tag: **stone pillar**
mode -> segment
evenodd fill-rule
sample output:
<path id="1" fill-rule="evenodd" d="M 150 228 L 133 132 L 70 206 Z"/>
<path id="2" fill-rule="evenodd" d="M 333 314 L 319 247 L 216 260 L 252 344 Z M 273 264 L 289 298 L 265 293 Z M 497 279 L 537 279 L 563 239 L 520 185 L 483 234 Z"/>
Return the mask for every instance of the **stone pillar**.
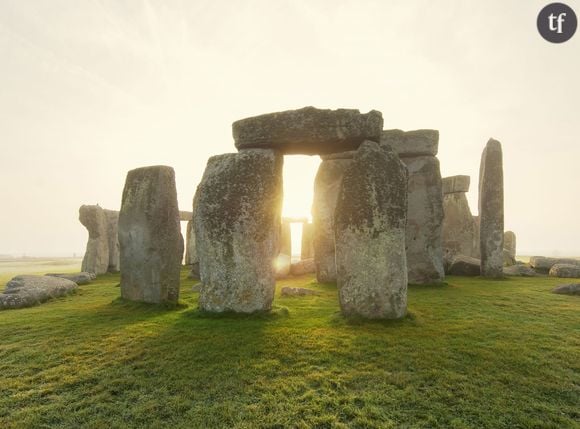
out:
<path id="1" fill-rule="evenodd" d="M 314 182 L 314 196 L 312 210 L 314 234 L 313 241 L 317 281 L 323 283 L 336 281 L 336 268 L 334 234 L 334 219 L 337 200 L 344 172 L 352 163 L 352 153 L 347 152 L 346 158 L 335 158 L 334 156 L 322 157 L 323 161 L 320 165 Z"/>
<path id="2" fill-rule="evenodd" d="M 407 167 L 409 180 L 408 187 L 408 200 L 406 235 L 406 245 L 408 276 L 409 284 L 425 284 L 440 283 L 444 278 L 443 254 L 442 245 L 443 201 L 442 186 L 439 161 L 436 157 L 438 150 L 439 133 L 435 130 L 418 130 L 406 132 L 399 130 L 386 130 L 382 132 L 381 143 L 391 146 Z"/>
<path id="3" fill-rule="evenodd" d="M 469 190 L 470 184 L 470 177 L 465 175 L 445 177 L 442 182 L 444 198 L 443 200 L 444 216 L 442 231 L 442 239 L 444 251 L 451 260 L 458 255 L 470 256 L 471 257 L 475 256 L 473 251 L 474 243 L 476 239 L 476 231 L 475 222 L 469 206 L 466 194 Z"/>
<path id="4" fill-rule="evenodd" d="M 88 229 L 89 237 L 85 253 L 82 263 L 82 271 L 89 272 L 99 275 L 107 272 L 109 265 L 109 246 L 107 228 L 107 218 L 103 209 L 97 205 L 82 205 L 79 209 L 79 221 Z"/>
<path id="5" fill-rule="evenodd" d="M 120 271 L 120 258 L 119 251 L 118 228 L 118 224 L 119 212 L 105 209 L 104 212 L 106 217 L 107 223 L 107 233 L 109 254 L 109 258 L 108 271 L 112 273 L 116 273 Z"/>
<path id="6" fill-rule="evenodd" d="M 292 251 L 291 222 L 283 219 L 280 228 L 280 236 L 279 245 L 280 247 L 276 261 L 276 278 L 282 278 L 286 277 L 290 274 Z"/>
<path id="7" fill-rule="evenodd" d="M 313 223 L 303 222 L 302 225 L 301 255 L 301 260 L 310 259 L 314 257 L 314 251 L 313 238 L 314 232 Z"/>
<path id="8" fill-rule="evenodd" d="M 367 141 L 360 146 L 351 164 L 344 174 L 336 208 L 336 215 L 334 224 L 336 247 L 337 281 L 341 310 L 345 316 L 360 316 L 373 319 L 400 318 L 406 314 L 407 292 L 407 273 L 405 243 L 405 233 L 407 202 L 407 186 L 408 180 L 407 169 L 396 154 L 389 146 Z"/>
<path id="9" fill-rule="evenodd" d="M 504 248 L 508 253 L 511 258 L 515 258 L 516 256 L 516 236 L 514 232 L 510 231 L 506 231 L 504 234 Z"/>
<path id="10" fill-rule="evenodd" d="M 480 254 L 480 218 L 481 217 L 473 215 L 474 231 L 474 240 L 472 253 L 474 258 L 480 259 L 481 255 Z"/>
<path id="11" fill-rule="evenodd" d="M 502 150 L 500 142 L 490 138 L 482 154 L 480 169 L 479 186 L 480 245 L 481 263 L 481 275 L 490 278 L 503 278 L 503 243 L 504 219 L 503 172 Z"/>
<path id="12" fill-rule="evenodd" d="M 178 209 L 174 169 L 166 166 L 152 166 L 132 170 L 127 174 L 119 217 L 119 232 L 121 275 L 121 294 L 124 299 L 153 303 L 176 303 L 179 297 L 180 271 L 184 247 L 180 229 L 180 217 Z"/>
<path id="13" fill-rule="evenodd" d="M 213 312 L 225 312 L 229 311 L 245 313 L 270 310 L 274 296 L 275 286 L 274 264 L 278 253 L 282 203 L 282 178 L 283 156 L 271 149 L 245 149 L 236 154 L 227 154 L 211 157 L 208 161 L 202 180 L 198 188 L 199 198 L 194 214 L 196 246 L 200 265 L 200 274 L 203 285 L 200 294 L 199 305 L 202 310 Z"/>

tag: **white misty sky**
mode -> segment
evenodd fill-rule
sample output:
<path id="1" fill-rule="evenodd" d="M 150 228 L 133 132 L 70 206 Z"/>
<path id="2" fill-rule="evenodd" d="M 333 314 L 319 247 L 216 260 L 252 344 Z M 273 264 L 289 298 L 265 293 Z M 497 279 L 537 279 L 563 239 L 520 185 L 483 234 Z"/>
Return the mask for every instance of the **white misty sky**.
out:
<path id="1" fill-rule="evenodd" d="M 502 141 L 504 151 L 506 228 L 516 231 L 520 253 L 580 255 L 580 154 L 578 101 L 580 96 L 580 33 L 563 45 L 553 45 L 541 39 L 535 27 L 537 14 L 548 1 L 513 1 L 265 0 L 216 1 L 176 0 L 161 1 L 1 0 L 0 5 L 0 205 L 0 253 L 47 255 L 83 253 L 88 233 L 78 221 L 78 207 L 84 202 L 118 210 L 126 172 L 138 166 L 164 164 L 175 167 L 180 209 L 190 210 L 192 197 L 210 155 L 235 151 L 231 130 L 232 121 L 257 114 L 303 107 L 376 109 L 382 111 L 386 128 L 434 128 L 440 130 L 439 156 L 443 175 L 468 174 L 476 184 L 481 152 L 490 136 Z M 285 174 L 286 214 L 308 215 L 318 157 L 288 157 Z M 477 196 L 474 185 L 468 197 L 473 213 L 477 213 Z M 567 1 L 570 6 L 580 13 L 580 1 Z"/>

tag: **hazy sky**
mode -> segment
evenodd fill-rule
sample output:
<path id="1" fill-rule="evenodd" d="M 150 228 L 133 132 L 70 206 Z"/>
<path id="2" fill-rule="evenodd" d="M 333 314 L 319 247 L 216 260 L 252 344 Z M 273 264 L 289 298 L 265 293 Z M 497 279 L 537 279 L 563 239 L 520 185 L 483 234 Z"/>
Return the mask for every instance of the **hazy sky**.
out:
<path id="1" fill-rule="evenodd" d="M 88 233 L 78 221 L 78 207 L 84 203 L 119 209 L 126 171 L 139 166 L 165 164 L 175 167 L 180 208 L 191 211 L 191 199 L 210 155 L 235 151 L 230 124 L 237 119 L 263 113 L 304 107 L 376 109 L 382 111 L 386 128 L 434 128 L 440 130 L 439 156 L 443 175 L 468 174 L 476 184 L 481 152 L 490 136 L 502 141 L 504 152 L 506 228 L 517 232 L 519 253 L 580 255 L 580 34 L 560 46 L 543 41 L 536 30 L 536 16 L 547 1 L 489 1 L 241 0 L 237 1 L 155 0 L 0 0 L 0 253 L 43 255 L 83 253 Z M 318 157 L 286 157 L 285 183 L 286 213 L 308 215 Z M 473 213 L 477 213 L 477 194 L 474 185 L 468 196 Z M 580 1 L 566 1 L 580 15 Z"/>

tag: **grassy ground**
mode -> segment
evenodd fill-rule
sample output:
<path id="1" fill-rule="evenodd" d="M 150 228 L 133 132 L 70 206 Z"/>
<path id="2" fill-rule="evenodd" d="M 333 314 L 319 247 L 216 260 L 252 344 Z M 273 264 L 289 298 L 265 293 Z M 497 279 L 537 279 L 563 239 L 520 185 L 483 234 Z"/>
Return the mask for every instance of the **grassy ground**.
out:
<path id="1" fill-rule="evenodd" d="M 196 310 L 198 294 L 190 291 L 193 282 L 186 280 L 184 270 L 180 307 L 174 310 L 119 301 L 118 275 L 106 275 L 72 295 L 34 308 L 0 312 L 0 428 L 120 428 L 133 427 L 162 428 L 287 428 L 449 427 L 454 428 L 557 428 L 580 427 L 580 298 L 550 294 L 549 290 L 563 280 L 546 278 L 487 281 L 482 279 L 449 278 L 447 286 L 409 288 L 409 316 L 398 322 L 345 321 L 338 312 L 336 286 L 315 284 L 311 275 L 281 282 L 277 285 L 307 286 L 322 291 L 319 297 L 283 298 L 276 294 L 276 310 L 271 316 L 205 317 Z"/>

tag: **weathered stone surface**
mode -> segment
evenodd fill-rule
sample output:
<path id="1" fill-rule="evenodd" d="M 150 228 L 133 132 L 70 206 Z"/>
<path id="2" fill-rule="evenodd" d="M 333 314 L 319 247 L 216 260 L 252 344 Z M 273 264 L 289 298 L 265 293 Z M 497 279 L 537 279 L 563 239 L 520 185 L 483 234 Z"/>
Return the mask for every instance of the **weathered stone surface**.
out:
<path id="1" fill-rule="evenodd" d="M 109 258 L 108 271 L 113 273 L 120 272 L 120 256 L 119 252 L 118 229 L 118 224 L 119 212 L 105 209 L 104 211 L 107 223 L 107 237 L 109 254 Z"/>
<path id="2" fill-rule="evenodd" d="M 104 211 L 99 205 L 82 205 L 79 210 L 79 221 L 87 228 L 89 235 L 85 254 L 82 263 L 82 271 L 89 272 L 93 272 L 98 275 L 107 273 L 109 264 L 109 248 L 107 230 L 107 219 Z"/>
<path id="3" fill-rule="evenodd" d="M 452 262 L 449 270 L 449 274 L 453 275 L 466 276 L 479 276 L 481 272 L 480 260 L 469 256 L 463 255 L 457 255 Z"/>
<path id="4" fill-rule="evenodd" d="M 290 273 L 295 276 L 301 275 L 309 273 L 315 273 L 316 267 L 313 257 L 309 259 L 303 259 L 297 262 L 291 264 Z"/>
<path id="5" fill-rule="evenodd" d="M 443 201 L 439 160 L 431 156 L 401 158 L 408 170 L 408 201 L 406 235 L 406 246 L 408 277 L 408 282 L 412 284 L 427 284 L 441 282 L 444 278 L 443 255 L 442 245 Z"/>
<path id="6" fill-rule="evenodd" d="M 580 278 L 580 264 L 556 264 L 551 267 L 549 272 L 549 276 L 555 277 L 566 278 Z"/>
<path id="7" fill-rule="evenodd" d="M 505 249 L 503 249 L 503 266 L 506 267 L 511 266 L 516 264 L 516 259 L 512 256 L 511 255 L 509 251 Z"/>
<path id="8" fill-rule="evenodd" d="M 474 232 L 474 240 L 472 254 L 474 258 L 480 259 L 480 217 L 478 216 L 473 216 Z"/>
<path id="9" fill-rule="evenodd" d="M 193 218 L 193 214 L 197 205 L 199 192 L 196 190 L 192 203 L 193 211 L 191 216 L 191 220 L 187 224 L 187 231 L 185 247 L 185 264 L 191 267 L 189 278 L 200 279 L 199 266 L 199 260 L 196 247 L 195 232 L 195 224 Z"/>
<path id="10" fill-rule="evenodd" d="M 185 211 L 179 211 L 180 221 L 186 221 L 188 222 L 192 220 L 193 218 L 193 212 Z"/>
<path id="11" fill-rule="evenodd" d="M 195 293 L 199 293 L 201 291 L 202 285 L 201 283 L 196 283 L 198 284 L 193 285 L 191 289 L 191 291 Z"/>
<path id="12" fill-rule="evenodd" d="M 489 278 L 501 278 L 503 274 L 503 248 L 504 214 L 503 169 L 502 150 L 500 142 L 490 138 L 482 154 L 480 169 L 479 192 L 480 242 L 481 268 L 481 276 Z"/>
<path id="13" fill-rule="evenodd" d="M 527 264 L 517 264 L 508 267 L 504 267 L 503 272 L 504 270 L 504 275 L 510 276 L 514 276 L 533 277 L 539 276 L 540 275 Z"/>
<path id="14" fill-rule="evenodd" d="M 124 299 L 154 303 L 176 303 L 179 297 L 180 271 L 184 247 L 181 233 L 174 172 L 173 168 L 165 166 L 153 166 L 135 169 L 128 172 L 123 193 L 121 209 L 119 215 L 119 234 L 121 269 L 121 294 Z"/>
<path id="15" fill-rule="evenodd" d="M 315 179 L 314 188 L 314 195 L 312 208 L 314 235 L 313 242 L 317 281 L 323 283 L 336 281 L 336 264 L 335 257 L 334 224 L 335 209 L 343 175 L 346 169 L 352 164 L 352 160 L 346 159 L 338 159 L 340 160 L 323 161 L 320 165 Z"/>
<path id="16" fill-rule="evenodd" d="M 233 123 L 233 135 L 237 150 L 249 148 L 269 148 L 278 150 L 285 154 L 301 154 L 312 155 L 346 151 L 356 149 L 365 140 L 379 141 L 383 124 L 382 114 L 374 110 L 366 114 L 362 114 L 357 110 L 347 109 L 329 110 L 306 107 L 301 109 L 267 114 L 240 120 Z"/>
<path id="17" fill-rule="evenodd" d="M 341 310 L 345 316 L 359 316 L 375 319 L 403 317 L 406 313 L 407 295 L 407 270 L 405 246 L 405 234 L 407 203 L 407 190 L 408 176 L 406 167 L 390 147 L 369 141 L 362 144 L 349 167 L 344 174 L 335 212 L 335 229 L 337 280 Z"/>
<path id="18" fill-rule="evenodd" d="M 558 294 L 573 295 L 580 295 L 580 283 L 575 283 L 577 284 L 572 284 L 560 285 L 552 289 L 552 293 Z"/>
<path id="19" fill-rule="evenodd" d="M 353 149 L 353 151 L 340 152 L 332 153 L 324 155 L 320 155 L 320 158 L 324 161 L 330 160 L 345 159 L 353 159 L 357 151 Z"/>
<path id="20" fill-rule="evenodd" d="M 516 255 L 516 236 L 514 232 L 510 231 L 506 231 L 505 233 L 504 231 L 504 250 L 506 250 L 511 257 L 515 259 Z"/>
<path id="21" fill-rule="evenodd" d="M 470 176 L 464 175 L 458 175 L 442 178 L 443 194 L 460 193 L 465 193 L 469 191 L 470 183 Z"/>
<path id="22" fill-rule="evenodd" d="M 442 226 L 442 243 L 444 251 L 453 257 L 457 255 L 474 256 L 474 243 L 476 240 L 476 227 L 465 193 L 461 192 L 445 194 L 443 198 L 443 206 L 444 216 Z"/>
<path id="23" fill-rule="evenodd" d="M 538 272 L 542 273 L 547 274 L 553 266 L 557 264 L 561 264 L 580 265 L 580 260 L 571 258 L 557 258 L 538 256 L 532 256 L 529 261 L 531 267 Z"/>
<path id="24" fill-rule="evenodd" d="M 0 294 L 0 310 L 21 308 L 33 306 L 54 298 L 66 295 L 72 293 L 78 288 L 77 284 L 67 279 L 50 276 L 22 275 L 15 277 L 7 283 L 5 288 L 4 293 Z"/>
<path id="25" fill-rule="evenodd" d="M 284 296 L 294 297 L 299 296 L 320 295 L 321 294 L 317 291 L 311 289 L 296 287 L 283 287 L 281 290 L 281 295 Z"/>
<path id="26" fill-rule="evenodd" d="M 212 312 L 232 311 L 245 313 L 270 310 L 274 296 L 275 280 L 274 264 L 279 248 L 282 200 L 282 177 L 283 157 L 273 150 L 251 149 L 239 153 L 215 156 L 209 159 L 199 189 L 199 200 L 194 214 L 197 252 L 199 257 L 201 280 L 204 285 L 201 291 L 199 303 L 201 309 Z"/>
<path id="27" fill-rule="evenodd" d="M 407 157 L 428 156 L 433 156 L 437 155 L 438 149 L 439 132 L 436 130 L 430 130 L 426 129 L 422 130 L 404 131 L 396 129 L 390 130 L 382 130 L 380 143 L 388 144 L 393 148 L 399 157 L 403 158 Z"/>
<path id="28" fill-rule="evenodd" d="M 78 285 L 82 285 L 89 284 L 93 279 L 91 273 L 85 272 L 81 272 L 77 273 L 48 273 L 44 275 L 48 276 L 66 279 L 72 281 Z"/>
<path id="29" fill-rule="evenodd" d="M 302 225 L 301 253 L 301 258 L 302 260 L 314 258 L 314 228 L 312 223 L 303 222 Z"/>
<path id="30" fill-rule="evenodd" d="M 281 228 L 279 244 L 280 248 L 279 253 L 286 255 L 290 257 L 292 254 L 292 250 L 291 227 L 291 223 L 282 221 L 280 229 Z"/>

